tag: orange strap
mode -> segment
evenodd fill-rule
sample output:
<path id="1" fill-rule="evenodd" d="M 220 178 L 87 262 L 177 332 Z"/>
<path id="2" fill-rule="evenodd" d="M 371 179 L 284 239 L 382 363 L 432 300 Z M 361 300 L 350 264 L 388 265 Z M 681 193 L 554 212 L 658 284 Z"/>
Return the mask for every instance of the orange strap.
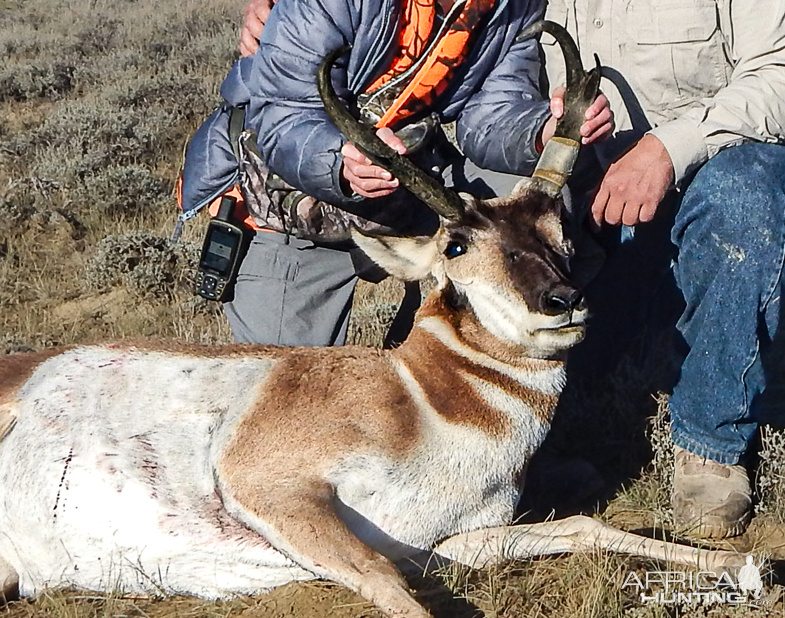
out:
<path id="1" fill-rule="evenodd" d="M 427 108 L 446 90 L 452 76 L 469 54 L 472 36 L 482 18 L 494 7 L 495 0 L 466 0 L 462 11 L 455 21 L 441 38 L 407 85 L 388 108 L 376 125 L 380 127 L 391 126 Z M 410 67 L 423 51 L 432 33 L 436 14 L 436 0 L 404 0 L 400 40 L 400 51 L 389 70 L 372 84 L 368 92 L 375 90 Z"/>

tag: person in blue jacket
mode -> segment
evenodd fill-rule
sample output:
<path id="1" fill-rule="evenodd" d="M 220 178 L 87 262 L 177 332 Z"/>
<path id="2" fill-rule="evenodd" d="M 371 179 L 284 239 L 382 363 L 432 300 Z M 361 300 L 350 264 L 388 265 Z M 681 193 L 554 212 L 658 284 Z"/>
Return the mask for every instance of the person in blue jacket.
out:
<path id="1" fill-rule="evenodd" d="M 337 93 L 372 123 L 384 115 L 392 85 L 376 89 L 374 85 L 386 73 L 399 90 L 411 82 L 407 73 L 395 75 L 392 67 L 411 51 L 402 49 L 402 30 L 417 4 L 414 0 L 281 0 L 270 13 L 270 0 L 255 0 L 246 14 L 257 19 L 259 42 L 244 29 L 242 50 L 247 56 L 236 63 L 220 90 L 228 105 L 245 109 L 245 132 L 239 141 L 240 182 L 257 229 L 236 281 L 234 299 L 224 307 L 237 342 L 316 346 L 344 344 L 354 287 L 364 268 L 349 238 L 349 227 L 399 234 L 432 233 L 437 223 L 434 213 L 401 188 L 390 173 L 372 164 L 344 137 L 327 116 L 318 96 L 315 75 L 320 61 L 329 51 L 350 44 L 351 48 L 332 71 Z M 451 32 L 471 30 L 470 37 L 454 36 L 465 43 L 457 59 L 447 58 L 450 69 L 424 104 L 407 118 L 379 129 L 378 136 L 402 153 L 416 149 L 416 162 L 456 188 L 485 197 L 509 192 L 519 177 L 530 173 L 563 108 L 563 91 L 555 92 L 550 102 L 540 95 L 541 58 L 535 39 L 518 40 L 519 33 L 543 15 L 544 3 L 534 0 L 441 0 L 437 3 L 420 3 L 420 10 L 431 11 L 433 26 L 410 62 L 426 59 Z M 601 94 L 587 112 L 582 132 L 586 144 L 597 140 L 611 132 L 613 119 L 605 97 Z M 189 150 L 220 141 L 207 128 L 222 136 L 226 133 L 226 111 L 219 110 L 196 137 Z M 439 126 L 454 121 L 459 151 L 446 140 Z M 408 145 L 392 131 L 412 137 Z M 205 155 L 202 163 L 221 159 Z"/>

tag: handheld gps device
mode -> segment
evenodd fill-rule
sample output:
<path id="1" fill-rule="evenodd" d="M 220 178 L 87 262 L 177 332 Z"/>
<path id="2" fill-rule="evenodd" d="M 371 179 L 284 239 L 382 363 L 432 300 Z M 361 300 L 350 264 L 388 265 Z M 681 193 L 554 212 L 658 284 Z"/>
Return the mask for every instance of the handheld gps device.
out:
<path id="1" fill-rule="evenodd" d="M 211 220 L 208 226 L 195 280 L 196 293 L 209 300 L 224 300 L 232 286 L 240 262 L 241 250 L 243 246 L 244 232 L 242 228 L 231 221 L 232 213 L 237 199 L 225 195 L 221 202 L 218 214 L 215 218 Z"/>

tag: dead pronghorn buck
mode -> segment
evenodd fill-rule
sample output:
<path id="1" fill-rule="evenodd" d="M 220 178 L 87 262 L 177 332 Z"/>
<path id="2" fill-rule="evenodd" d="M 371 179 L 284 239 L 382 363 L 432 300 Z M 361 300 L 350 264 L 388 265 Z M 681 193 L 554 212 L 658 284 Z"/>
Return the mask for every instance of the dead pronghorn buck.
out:
<path id="1" fill-rule="evenodd" d="M 545 554 L 602 548 L 713 569 L 744 564 L 734 553 L 700 551 L 627 534 L 587 517 L 510 527 L 526 464 L 545 436 L 564 381 L 565 352 L 582 339 L 587 312 L 580 292 L 566 276 L 572 247 L 563 230 L 559 191 L 573 163 L 583 110 L 596 96 L 599 73 L 583 73 L 574 45 L 567 44 L 569 110 L 544 155 L 534 179 L 523 180 L 509 197 L 481 201 L 449 192 L 394 153 L 348 115 L 335 96 L 329 78 L 334 53 L 320 67 L 320 90 L 334 122 L 377 161 L 391 167 L 403 184 L 441 214 L 441 228 L 430 238 L 356 238 L 359 245 L 386 270 L 408 280 L 433 274 L 439 283 L 420 311 L 409 339 L 392 351 L 352 347 L 324 349 L 257 346 L 194 348 L 163 344 L 86 346 L 59 353 L 11 356 L 0 360 L 0 410 L 8 430 L 0 445 L 0 547 L 6 587 L 31 596 L 52 585 L 134 593 L 167 592 L 213 597 L 259 592 L 295 580 L 326 578 L 342 583 L 376 604 L 390 617 L 424 617 L 429 614 L 416 602 L 393 564 L 430 556 L 475 566 Z M 565 33 L 546 25 L 557 37 L 564 46 Z"/>

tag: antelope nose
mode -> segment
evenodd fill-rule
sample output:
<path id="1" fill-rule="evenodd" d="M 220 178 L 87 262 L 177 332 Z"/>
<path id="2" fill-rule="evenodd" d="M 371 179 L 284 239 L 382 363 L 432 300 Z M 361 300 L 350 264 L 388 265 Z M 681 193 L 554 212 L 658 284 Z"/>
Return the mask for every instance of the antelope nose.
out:
<path id="1" fill-rule="evenodd" d="M 556 315 L 574 310 L 580 306 L 584 298 L 581 291 L 576 288 L 569 286 L 558 286 L 542 294 L 542 308 L 544 313 L 551 315 Z"/>

